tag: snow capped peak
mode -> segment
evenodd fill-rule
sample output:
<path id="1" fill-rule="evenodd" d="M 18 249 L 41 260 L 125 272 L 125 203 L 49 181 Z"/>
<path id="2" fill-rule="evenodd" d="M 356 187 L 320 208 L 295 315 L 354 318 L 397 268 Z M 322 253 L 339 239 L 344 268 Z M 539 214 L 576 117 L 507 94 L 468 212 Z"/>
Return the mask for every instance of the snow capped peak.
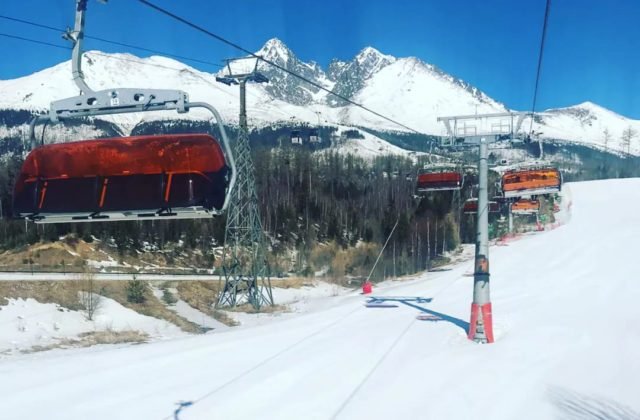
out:
<path id="1" fill-rule="evenodd" d="M 375 72 L 383 67 L 396 61 L 395 57 L 388 55 L 383 54 L 378 50 L 372 47 L 367 46 L 356 55 L 353 61 L 358 65 L 365 68 L 369 69 L 369 73 Z"/>
<path id="2" fill-rule="evenodd" d="M 600 113 L 607 113 L 616 115 L 620 115 L 600 105 L 594 103 L 590 101 L 586 101 L 572 107 L 570 108 L 581 108 L 587 110 L 591 112 Z"/>
<path id="3" fill-rule="evenodd" d="M 604 109 L 602 107 L 590 101 L 586 101 L 579 104 L 575 105 L 575 107 L 594 108 Z"/>
<path id="4" fill-rule="evenodd" d="M 566 107 L 556 108 L 549 110 L 552 111 L 567 110 L 576 109 L 580 109 L 592 111 L 603 111 L 601 110 L 610 111 L 605 108 L 590 101 L 586 101 L 581 103 L 574 105 Z"/>
<path id="5" fill-rule="evenodd" d="M 382 61 L 393 62 L 395 61 L 395 57 L 388 55 L 383 54 L 378 50 L 370 46 L 368 46 L 363 49 L 355 56 L 354 60 L 361 64 L 367 61 Z"/>
<path id="6" fill-rule="evenodd" d="M 261 72 L 271 80 L 269 84 L 265 86 L 265 90 L 274 98 L 297 105 L 308 105 L 312 103 L 319 90 L 317 87 L 310 85 L 288 73 L 269 65 L 265 65 L 261 67 Z M 279 38 L 271 38 L 264 45 L 256 54 L 306 79 L 312 80 L 323 86 L 326 77 L 323 71 L 317 63 L 313 62 L 308 63 L 301 61 Z"/>
<path id="7" fill-rule="evenodd" d="M 343 98 L 351 99 L 425 133 L 441 135 L 442 127 L 436 120 L 436 116 L 505 111 L 505 106 L 463 80 L 415 57 L 399 58 L 384 54 L 372 47 L 365 47 L 350 61 L 332 60 L 326 73 L 318 63 L 301 61 L 280 39 L 271 38 L 257 53 L 281 66 L 338 94 L 334 96 L 273 66 L 265 65 L 260 68 L 271 83 L 251 86 L 252 111 L 260 123 L 268 124 L 296 118 L 316 124 L 319 111 L 327 122 L 395 130 L 399 129 L 370 114 L 352 107 Z M 215 75 L 199 70 L 174 59 L 160 56 L 140 57 L 131 54 L 88 51 L 83 55 L 83 69 L 87 83 L 94 90 L 128 87 L 156 89 L 180 89 L 186 91 L 194 101 L 205 100 L 220 108 L 225 120 L 236 121 L 238 89 L 216 83 Z M 611 137 L 606 146 L 610 150 L 628 150 L 621 142 L 624 131 L 632 128 L 640 133 L 640 121 L 626 118 L 592 102 L 588 101 L 568 107 L 548 110 L 535 120 L 535 129 L 544 138 L 565 140 L 601 145 L 605 129 Z M 54 66 L 20 78 L 0 81 L 0 110 L 31 110 L 41 112 L 47 109 L 51 101 L 78 95 L 78 89 L 71 77 L 71 61 L 67 60 Z M 143 120 L 148 121 L 158 118 L 176 118 L 173 114 L 111 117 L 124 133 Z M 632 153 L 640 155 L 640 147 L 633 145 Z M 195 111 L 189 118 L 197 119 L 201 116 Z"/>
<path id="8" fill-rule="evenodd" d="M 277 37 L 273 37 L 265 42 L 263 48 L 276 48 L 287 49 L 288 51 L 288 48 L 284 42 L 278 38 Z"/>
<path id="9" fill-rule="evenodd" d="M 539 118 L 534 124 L 534 130 L 539 131 L 543 138 L 560 139 L 589 144 L 612 151 L 630 153 L 636 155 L 640 154 L 640 147 L 634 142 L 626 146 L 624 142 L 625 131 L 630 129 L 640 133 L 640 120 L 636 120 L 625 117 L 590 101 L 586 101 L 579 104 L 567 107 L 549 109 L 540 114 Z"/>
<path id="10" fill-rule="evenodd" d="M 375 48 L 369 46 L 360 51 L 351 61 L 345 62 L 337 60 L 333 60 L 329 66 L 328 75 L 329 80 L 335 82 L 334 91 L 339 94 L 345 97 L 351 97 L 357 93 L 365 84 L 367 80 L 384 68 L 397 61 L 395 57 L 383 54 Z M 344 101 L 333 98 L 327 98 L 329 104 L 333 106 L 340 106 L 345 104 Z"/>
<path id="11" fill-rule="evenodd" d="M 261 56 L 266 59 L 277 62 L 279 61 L 284 63 L 288 62 L 291 58 L 295 58 L 295 57 L 291 50 L 280 39 L 276 38 L 271 38 L 265 43 L 261 49 L 256 52 L 257 55 Z"/>
<path id="12" fill-rule="evenodd" d="M 594 103 L 590 101 L 586 101 L 581 103 L 574 105 L 566 107 L 547 109 L 549 110 L 544 111 L 555 114 L 566 114 L 583 115 L 581 116 L 590 115 L 590 116 L 603 115 L 614 116 L 618 118 L 626 118 L 600 105 Z"/>

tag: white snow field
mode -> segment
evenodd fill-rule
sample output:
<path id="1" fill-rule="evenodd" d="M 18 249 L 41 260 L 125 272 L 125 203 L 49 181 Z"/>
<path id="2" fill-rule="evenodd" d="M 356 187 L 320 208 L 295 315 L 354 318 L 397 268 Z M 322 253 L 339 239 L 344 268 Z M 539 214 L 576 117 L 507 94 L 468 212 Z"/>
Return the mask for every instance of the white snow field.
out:
<path id="1" fill-rule="evenodd" d="M 308 313 L 265 324 L 205 335 L 132 346 L 63 350 L 19 356 L 0 361 L 0 405 L 4 419 L 171 419 L 179 401 L 193 403 L 179 412 L 179 419 L 570 419 L 577 418 L 640 419 L 640 284 L 637 273 L 640 230 L 640 178 L 572 184 L 573 216 L 566 225 L 491 249 L 491 283 L 496 343 L 487 345 L 474 344 L 464 337 L 472 292 L 472 278 L 464 275 L 473 264 L 464 262 L 447 271 L 427 273 L 412 281 L 391 283 L 374 289 L 375 295 L 433 298 L 430 303 L 406 302 L 395 308 L 365 308 L 365 297 L 352 293 L 324 299 L 325 304 Z M 443 322 L 417 321 L 420 308 L 442 314 Z"/>

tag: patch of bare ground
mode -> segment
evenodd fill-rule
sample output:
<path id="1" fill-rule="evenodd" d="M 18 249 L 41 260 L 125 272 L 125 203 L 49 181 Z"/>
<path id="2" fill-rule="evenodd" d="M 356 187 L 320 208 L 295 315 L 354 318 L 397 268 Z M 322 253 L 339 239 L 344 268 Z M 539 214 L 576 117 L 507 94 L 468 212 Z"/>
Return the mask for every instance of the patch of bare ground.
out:
<path id="1" fill-rule="evenodd" d="M 34 244 L 22 246 L 0 252 L 0 263 L 3 271 L 10 271 L 27 272 L 31 271 L 50 272 L 82 272 L 89 259 L 99 266 L 101 261 L 107 262 L 104 268 L 108 271 L 113 270 L 131 270 L 133 266 L 144 266 L 146 270 L 158 272 L 182 273 L 199 271 L 203 267 L 211 268 L 210 260 L 198 252 L 183 252 L 177 248 L 157 250 L 149 252 L 139 250 L 128 252 L 124 254 L 118 253 L 116 249 L 105 242 L 99 241 L 87 242 L 73 234 L 69 234 L 59 240 L 51 242 L 38 242 Z"/>
<path id="2" fill-rule="evenodd" d="M 80 302 L 78 293 L 82 290 L 80 282 L 76 281 L 24 281 L 6 281 L 0 282 L 0 304 L 6 299 L 12 298 L 15 299 L 21 298 L 23 299 L 32 298 L 41 303 L 54 303 L 66 308 L 73 310 L 80 310 L 84 309 Z"/>
<path id="3" fill-rule="evenodd" d="M 293 288 L 298 289 L 307 286 L 313 286 L 313 282 L 311 279 L 304 277 L 286 277 L 282 278 L 271 278 L 271 282 L 272 286 L 285 289 Z"/>
<path id="4" fill-rule="evenodd" d="M 94 331 L 82 333 L 75 338 L 63 338 L 54 343 L 46 345 L 37 345 L 28 349 L 22 350 L 22 353 L 30 353 L 46 351 L 54 349 L 62 349 L 80 347 L 88 347 L 101 344 L 115 344 L 130 343 L 139 344 L 147 342 L 149 336 L 143 332 L 132 330 L 118 331 L 107 330 L 103 331 Z"/>
<path id="5" fill-rule="evenodd" d="M 5 251 L 0 254 L 0 260 L 4 270 L 27 271 L 32 269 L 60 272 L 82 272 L 86 259 L 98 260 L 102 260 L 106 259 L 108 255 L 104 252 L 97 250 L 94 244 L 89 244 L 69 234 L 64 240 L 53 242 L 39 242 L 32 245 L 17 248 Z"/>
<path id="6" fill-rule="evenodd" d="M 166 307 L 153 293 L 150 287 L 146 287 L 144 291 L 144 302 L 140 303 L 129 302 L 127 298 L 127 281 L 100 281 L 100 294 L 116 301 L 122 305 L 141 314 L 165 320 L 177 326 L 186 332 L 193 333 L 203 333 L 201 327 L 174 312 Z"/>
<path id="7" fill-rule="evenodd" d="M 176 288 L 181 299 L 191 306 L 221 322 L 226 325 L 232 327 L 240 324 L 223 311 L 215 309 L 215 305 L 218 299 L 219 293 L 222 287 L 222 282 L 200 281 L 181 281 L 176 283 Z"/>
<path id="8" fill-rule="evenodd" d="M 290 308 L 286 305 L 263 305 L 258 312 L 252 305 L 248 304 L 244 304 L 231 308 L 225 309 L 230 312 L 256 313 L 276 313 L 289 312 Z"/>
<path id="9" fill-rule="evenodd" d="M 215 308 L 223 282 L 199 281 L 180 281 L 175 286 L 181 299 L 191 306 L 221 322 L 228 326 L 236 326 L 240 324 L 226 312 L 262 313 L 276 313 L 289 311 L 288 307 L 284 305 L 265 305 L 258 312 L 250 304 L 240 305 L 234 308 L 227 308 L 223 311 Z M 284 288 L 299 288 L 312 284 L 309 280 L 303 277 L 295 278 L 287 278 L 272 280 L 272 286 Z"/>

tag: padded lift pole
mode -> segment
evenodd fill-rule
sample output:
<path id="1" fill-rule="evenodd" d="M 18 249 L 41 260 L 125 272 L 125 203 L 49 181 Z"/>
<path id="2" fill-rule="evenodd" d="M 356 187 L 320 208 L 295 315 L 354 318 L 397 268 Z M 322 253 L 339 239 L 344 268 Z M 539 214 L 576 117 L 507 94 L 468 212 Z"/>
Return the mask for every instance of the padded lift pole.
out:
<path id="1" fill-rule="evenodd" d="M 478 146 L 479 150 L 478 170 L 479 174 L 479 180 L 477 224 L 473 297 L 468 338 L 478 343 L 490 343 L 494 342 L 489 282 L 490 278 L 489 265 L 489 233 L 488 215 L 489 211 L 488 188 L 488 162 L 489 144 L 501 140 L 510 140 L 520 130 L 525 113 L 508 113 L 481 114 L 444 117 L 439 117 L 438 121 L 443 122 L 448 133 L 448 137 L 442 140 L 442 146 Z M 463 123 L 458 128 L 458 122 Z"/>
<path id="2" fill-rule="evenodd" d="M 477 231 L 475 251 L 475 260 L 474 281 L 473 300 L 471 310 L 471 318 L 468 337 L 478 343 L 490 343 L 494 341 L 493 334 L 489 279 L 490 281 L 489 264 L 488 205 L 488 139 L 482 136 L 479 140 L 479 159 L 478 163 L 479 181 L 478 200 Z"/>

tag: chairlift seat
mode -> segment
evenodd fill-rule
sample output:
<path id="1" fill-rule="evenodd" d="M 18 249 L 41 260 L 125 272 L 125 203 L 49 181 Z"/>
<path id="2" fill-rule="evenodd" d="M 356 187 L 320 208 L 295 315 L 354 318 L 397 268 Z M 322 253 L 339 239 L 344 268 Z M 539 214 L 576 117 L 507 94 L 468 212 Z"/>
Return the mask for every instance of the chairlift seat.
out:
<path id="1" fill-rule="evenodd" d="M 466 200 L 463 206 L 463 213 L 470 214 L 476 214 L 478 211 L 478 202 L 477 198 L 472 198 L 467 200 Z M 500 206 L 498 202 L 494 201 L 489 201 L 489 213 L 496 213 L 500 211 Z"/>

